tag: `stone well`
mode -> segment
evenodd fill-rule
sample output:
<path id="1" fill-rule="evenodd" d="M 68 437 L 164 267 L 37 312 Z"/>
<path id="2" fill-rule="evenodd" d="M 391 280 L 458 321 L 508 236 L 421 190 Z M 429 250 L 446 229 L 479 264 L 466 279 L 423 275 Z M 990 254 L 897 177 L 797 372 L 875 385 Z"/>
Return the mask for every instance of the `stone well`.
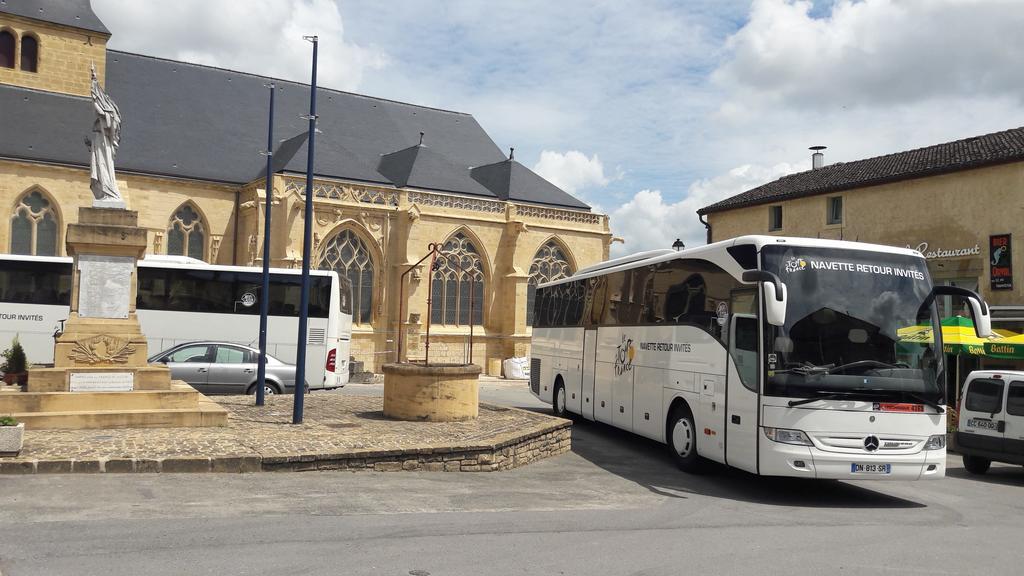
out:
<path id="1" fill-rule="evenodd" d="M 476 419 L 479 412 L 479 394 L 478 379 L 482 369 L 475 364 L 434 364 L 391 363 L 383 365 L 384 381 L 384 403 L 383 410 L 385 417 L 402 420 L 444 422 Z"/>

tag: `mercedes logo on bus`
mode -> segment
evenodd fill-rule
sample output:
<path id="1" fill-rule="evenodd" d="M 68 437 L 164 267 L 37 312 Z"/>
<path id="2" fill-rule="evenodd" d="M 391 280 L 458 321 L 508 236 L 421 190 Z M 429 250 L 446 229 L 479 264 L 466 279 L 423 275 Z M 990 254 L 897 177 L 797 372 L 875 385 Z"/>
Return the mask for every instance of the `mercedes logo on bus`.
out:
<path id="1" fill-rule="evenodd" d="M 864 439 L 864 446 L 865 450 L 869 452 L 873 452 L 877 450 L 880 446 L 880 442 L 877 436 L 871 435 Z"/>

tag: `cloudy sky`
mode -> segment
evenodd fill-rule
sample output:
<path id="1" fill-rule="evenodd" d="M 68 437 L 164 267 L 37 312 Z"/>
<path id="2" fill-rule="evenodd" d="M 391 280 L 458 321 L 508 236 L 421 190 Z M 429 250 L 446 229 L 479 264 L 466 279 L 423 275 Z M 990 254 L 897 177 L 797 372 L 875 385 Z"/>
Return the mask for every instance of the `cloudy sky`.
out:
<path id="1" fill-rule="evenodd" d="M 626 241 L 613 246 L 613 254 L 670 246 L 677 236 L 688 245 L 703 244 L 704 232 L 694 210 L 788 173 L 810 168 L 808 145 L 827 145 L 826 162 L 848 161 L 1024 125 L 1024 0 L 773 0 L 581 1 L 403 0 L 178 0 L 172 1 L 92 0 L 96 12 L 113 33 L 112 48 L 308 82 L 310 47 L 300 39 L 303 34 L 320 35 L 320 84 L 329 87 L 473 114 L 501 148 L 516 147 L 516 159 L 611 216 L 612 232 Z"/>

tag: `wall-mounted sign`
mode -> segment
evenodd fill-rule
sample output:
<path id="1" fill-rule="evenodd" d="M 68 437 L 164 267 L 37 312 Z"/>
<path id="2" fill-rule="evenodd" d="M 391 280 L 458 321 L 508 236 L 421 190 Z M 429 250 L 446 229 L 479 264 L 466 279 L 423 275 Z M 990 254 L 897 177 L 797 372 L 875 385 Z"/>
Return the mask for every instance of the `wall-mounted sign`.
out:
<path id="1" fill-rule="evenodd" d="M 1012 273 L 1011 234 L 990 235 L 990 283 L 992 290 L 1009 290 L 1013 288 Z"/>
<path id="2" fill-rule="evenodd" d="M 936 259 L 957 257 L 977 255 L 981 255 L 980 245 L 976 244 L 972 247 L 966 247 L 949 249 L 937 248 L 929 250 L 929 242 L 920 242 L 917 246 L 905 245 L 909 249 L 914 249 L 922 253 L 926 259 Z"/>

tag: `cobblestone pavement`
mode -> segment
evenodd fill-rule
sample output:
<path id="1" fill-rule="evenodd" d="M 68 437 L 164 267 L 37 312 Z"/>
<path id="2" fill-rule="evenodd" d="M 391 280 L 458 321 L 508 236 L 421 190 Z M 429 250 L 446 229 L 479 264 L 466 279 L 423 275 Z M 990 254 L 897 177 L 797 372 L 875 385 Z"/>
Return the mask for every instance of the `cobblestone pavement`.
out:
<path id="1" fill-rule="evenodd" d="M 227 427 L 81 430 L 26 430 L 23 451 L 16 457 L 0 457 L 0 473 L 91 471 L 247 471 L 283 467 L 300 470 L 300 466 L 276 466 L 291 463 L 310 463 L 301 469 L 316 469 L 316 462 L 333 462 L 332 468 L 356 468 L 393 469 L 410 459 L 423 463 L 431 460 L 430 454 L 455 454 L 475 460 L 466 468 L 477 465 L 477 452 L 498 453 L 498 460 L 483 459 L 495 469 L 508 468 L 539 458 L 568 450 L 568 421 L 537 413 L 481 403 L 478 420 L 445 423 L 393 421 L 382 417 L 383 398 L 314 393 L 305 398 L 304 424 L 291 425 L 293 396 L 269 396 L 265 407 L 256 407 L 252 396 L 210 397 L 230 411 Z M 525 442 L 532 442 L 528 456 L 519 457 L 515 448 Z M 498 466 L 503 447 L 506 455 L 516 457 L 505 466 Z M 455 459 L 451 455 L 436 461 Z M 420 469 L 406 464 L 405 469 Z M 349 465 L 358 458 L 358 466 Z"/>

